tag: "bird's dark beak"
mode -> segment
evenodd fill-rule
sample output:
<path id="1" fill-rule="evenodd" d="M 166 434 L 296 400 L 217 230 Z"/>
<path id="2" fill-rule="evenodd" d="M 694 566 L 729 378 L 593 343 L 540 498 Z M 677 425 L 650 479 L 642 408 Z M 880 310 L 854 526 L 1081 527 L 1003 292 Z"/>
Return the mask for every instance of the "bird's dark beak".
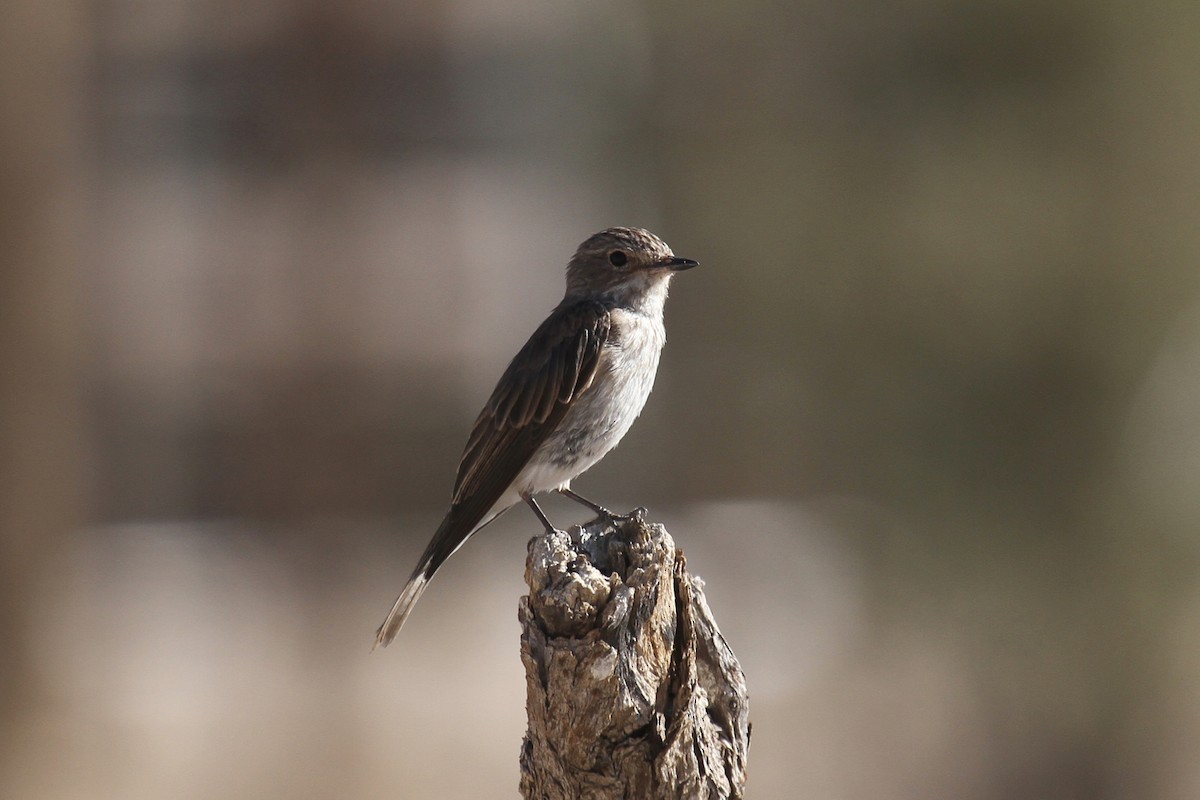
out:
<path id="1" fill-rule="evenodd" d="M 681 271 L 693 268 L 698 266 L 698 262 L 690 259 L 677 257 L 671 257 L 658 262 L 657 266 L 667 268 L 676 271 Z"/>

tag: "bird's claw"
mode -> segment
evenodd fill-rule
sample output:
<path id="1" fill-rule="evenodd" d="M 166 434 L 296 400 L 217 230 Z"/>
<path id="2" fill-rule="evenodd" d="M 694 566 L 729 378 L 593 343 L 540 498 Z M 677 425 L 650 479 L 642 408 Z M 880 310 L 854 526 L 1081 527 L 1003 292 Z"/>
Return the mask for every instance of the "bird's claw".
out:
<path id="1" fill-rule="evenodd" d="M 644 520 L 645 516 L 648 512 L 647 508 L 639 506 L 626 514 L 617 514 L 606 510 L 602 515 L 606 520 L 617 523 L 626 523 L 634 521 L 640 522 Z"/>

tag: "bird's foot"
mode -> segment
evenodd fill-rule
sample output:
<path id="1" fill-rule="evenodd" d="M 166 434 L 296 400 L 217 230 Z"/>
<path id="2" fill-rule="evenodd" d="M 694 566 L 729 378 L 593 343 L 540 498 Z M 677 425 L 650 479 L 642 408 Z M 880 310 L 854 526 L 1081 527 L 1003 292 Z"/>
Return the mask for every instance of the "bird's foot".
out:
<path id="1" fill-rule="evenodd" d="M 648 511 L 645 507 L 640 506 L 625 514 L 616 514 L 606 509 L 601 514 L 601 516 L 612 522 L 621 523 L 626 523 L 634 521 L 643 521 Z"/>
<path id="2" fill-rule="evenodd" d="M 557 490 L 563 495 L 589 508 L 597 514 L 597 519 L 610 523 L 624 523 L 643 520 L 647 510 L 643 507 L 636 508 L 627 514 L 616 514 L 604 506 L 587 499 L 567 488 L 561 488 Z"/>

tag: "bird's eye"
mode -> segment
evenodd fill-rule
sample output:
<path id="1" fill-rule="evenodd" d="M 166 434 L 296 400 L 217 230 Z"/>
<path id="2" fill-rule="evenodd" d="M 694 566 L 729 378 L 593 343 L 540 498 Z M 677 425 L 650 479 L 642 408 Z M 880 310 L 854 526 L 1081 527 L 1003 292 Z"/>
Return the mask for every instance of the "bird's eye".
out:
<path id="1" fill-rule="evenodd" d="M 628 263 L 628 258 L 625 252 L 620 250 L 614 250 L 609 254 L 608 259 L 613 266 L 620 267 L 624 266 Z"/>

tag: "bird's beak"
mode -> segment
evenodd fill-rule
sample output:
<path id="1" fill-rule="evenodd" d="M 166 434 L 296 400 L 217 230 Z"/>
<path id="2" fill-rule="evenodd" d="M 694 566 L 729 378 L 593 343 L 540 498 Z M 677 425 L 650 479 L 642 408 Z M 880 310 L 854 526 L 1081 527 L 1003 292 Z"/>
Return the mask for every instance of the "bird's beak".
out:
<path id="1" fill-rule="evenodd" d="M 690 259 L 677 257 L 670 257 L 658 262 L 656 266 L 669 269 L 673 271 L 681 271 L 693 268 L 698 266 L 698 262 Z"/>

